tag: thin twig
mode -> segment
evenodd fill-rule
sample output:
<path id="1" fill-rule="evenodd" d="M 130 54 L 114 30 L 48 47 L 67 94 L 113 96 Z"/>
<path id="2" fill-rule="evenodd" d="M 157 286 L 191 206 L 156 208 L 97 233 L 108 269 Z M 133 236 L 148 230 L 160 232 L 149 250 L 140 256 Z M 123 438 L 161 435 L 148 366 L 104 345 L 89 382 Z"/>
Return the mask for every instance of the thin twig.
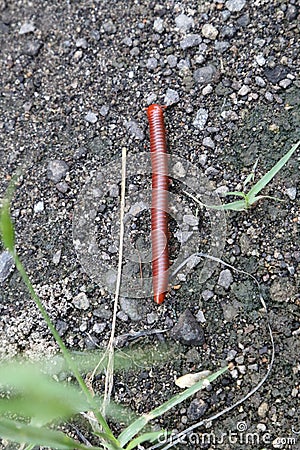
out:
<path id="1" fill-rule="evenodd" d="M 116 285 L 112 323 L 112 327 L 109 341 L 106 352 L 108 355 L 107 371 L 105 381 L 105 388 L 103 404 L 103 414 L 105 417 L 105 413 L 108 403 L 109 405 L 113 385 L 114 363 L 114 346 L 115 336 L 116 322 L 118 307 L 118 303 L 120 291 L 121 281 L 122 267 L 123 251 L 124 229 L 124 221 L 125 199 L 126 177 L 126 149 L 124 146 L 122 149 L 122 169 L 121 192 L 120 217 L 120 231 L 119 248 L 118 271 Z"/>

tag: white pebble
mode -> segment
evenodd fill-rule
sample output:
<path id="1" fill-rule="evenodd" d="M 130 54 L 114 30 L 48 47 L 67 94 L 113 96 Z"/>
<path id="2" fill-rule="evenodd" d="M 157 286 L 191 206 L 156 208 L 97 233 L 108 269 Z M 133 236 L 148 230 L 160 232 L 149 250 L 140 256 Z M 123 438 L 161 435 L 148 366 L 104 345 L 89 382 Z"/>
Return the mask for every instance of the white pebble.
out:
<path id="1" fill-rule="evenodd" d="M 293 188 L 288 188 L 287 187 L 286 192 L 288 196 L 291 200 L 295 200 L 295 199 L 297 195 L 297 191 L 296 187 L 291 187 Z"/>
<path id="2" fill-rule="evenodd" d="M 96 114 L 90 111 L 85 115 L 85 121 L 86 121 L 92 124 L 96 123 L 98 119 Z"/>
<path id="3" fill-rule="evenodd" d="M 164 23 L 163 19 L 159 18 L 156 18 L 154 22 L 154 26 L 153 27 L 156 32 L 161 33 L 163 32 L 164 27 Z"/>
<path id="4" fill-rule="evenodd" d="M 212 25 L 208 23 L 204 24 L 201 31 L 203 36 L 211 40 L 215 40 L 218 35 L 218 30 Z"/>
<path id="5" fill-rule="evenodd" d="M 84 292 L 82 292 L 73 298 L 73 301 L 74 305 L 77 309 L 86 310 L 88 309 L 90 305 L 89 300 Z"/>
<path id="6" fill-rule="evenodd" d="M 34 212 L 37 213 L 44 211 L 44 202 L 42 201 L 40 201 L 34 205 Z"/>

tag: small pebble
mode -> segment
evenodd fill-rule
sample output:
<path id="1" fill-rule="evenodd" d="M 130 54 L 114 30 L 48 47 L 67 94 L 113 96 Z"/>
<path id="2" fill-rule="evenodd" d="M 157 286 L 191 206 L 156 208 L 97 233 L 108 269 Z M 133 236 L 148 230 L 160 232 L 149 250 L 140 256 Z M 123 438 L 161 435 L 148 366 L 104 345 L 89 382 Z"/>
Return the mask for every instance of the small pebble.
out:
<path id="1" fill-rule="evenodd" d="M 177 27 L 178 28 L 182 31 L 186 32 L 191 28 L 194 26 L 194 22 L 193 18 L 188 16 L 184 14 L 181 14 L 175 18 L 175 22 Z"/>
<path id="2" fill-rule="evenodd" d="M 39 213 L 44 211 L 44 202 L 42 201 L 37 202 L 34 206 L 34 211 L 35 213 Z"/>
<path id="3" fill-rule="evenodd" d="M 263 417 L 265 417 L 267 412 L 269 408 L 267 403 L 265 402 L 261 403 L 261 404 L 258 409 L 258 413 L 259 417 L 265 418 Z"/>
<path id="4" fill-rule="evenodd" d="M 9 251 L 3 251 L 0 255 L 0 283 L 2 283 L 6 280 L 13 269 L 14 267 L 14 261 L 12 256 Z"/>
<path id="5" fill-rule="evenodd" d="M 291 200 L 295 200 L 297 195 L 297 188 L 295 187 L 290 187 L 292 188 L 288 188 L 287 187 L 286 192 L 288 196 Z"/>
<path id="6" fill-rule="evenodd" d="M 76 308 L 82 310 L 86 310 L 89 308 L 90 304 L 89 300 L 87 296 L 83 291 L 73 298 L 73 303 Z"/>
<path id="7" fill-rule="evenodd" d="M 279 65 L 272 68 L 266 68 L 264 71 L 264 73 L 266 77 L 272 84 L 276 84 L 277 83 L 285 78 L 289 71 L 289 69 L 285 66 Z"/>
<path id="8" fill-rule="evenodd" d="M 225 269 L 223 270 L 222 270 L 219 276 L 218 283 L 218 285 L 224 288 L 224 289 L 228 289 L 232 283 L 233 282 L 233 278 L 230 270 L 229 269 Z"/>
<path id="9" fill-rule="evenodd" d="M 82 48 L 87 49 L 88 45 L 87 40 L 84 38 L 80 38 L 78 39 L 77 39 L 75 44 L 77 48 Z"/>
<path id="10" fill-rule="evenodd" d="M 61 160 L 53 160 L 48 163 L 47 170 L 47 178 L 52 181 L 56 183 L 58 183 L 66 174 L 69 169 L 68 165 L 63 161 Z"/>
<path id="11" fill-rule="evenodd" d="M 215 148 L 215 145 L 213 141 L 210 137 L 205 137 L 202 142 L 203 146 L 213 149 Z"/>
<path id="12" fill-rule="evenodd" d="M 292 83 L 293 82 L 289 79 L 286 78 L 282 80 L 278 83 L 280 87 L 283 87 L 281 88 L 285 89 L 291 85 Z"/>
<path id="13" fill-rule="evenodd" d="M 189 35 L 181 41 L 180 42 L 180 48 L 181 46 L 182 50 L 187 50 L 185 49 L 191 48 L 200 44 L 201 40 L 201 39 L 200 35 L 196 34 L 191 34 Z"/>
<path id="14" fill-rule="evenodd" d="M 186 170 L 181 162 L 178 162 L 174 165 L 173 169 L 174 173 L 179 177 L 182 178 L 186 176 Z"/>
<path id="15" fill-rule="evenodd" d="M 212 65 L 207 65 L 209 66 L 202 67 L 194 71 L 194 81 L 200 84 L 207 84 L 211 82 L 214 78 L 216 74 L 216 68 Z"/>
<path id="16" fill-rule="evenodd" d="M 95 323 L 93 326 L 93 331 L 97 334 L 99 334 L 103 332 L 106 327 L 106 323 Z"/>
<path id="17" fill-rule="evenodd" d="M 215 44 L 215 48 L 219 53 L 223 53 L 230 48 L 230 43 L 226 41 L 216 41 Z"/>
<path id="18" fill-rule="evenodd" d="M 158 315 L 154 312 L 147 314 L 147 323 L 150 325 L 154 324 L 158 319 Z"/>
<path id="19" fill-rule="evenodd" d="M 33 24 L 31 23 L 24 23 L 21 27 L 19 31 L 19 34 L 22 35 L 30 33 L 33 33 L 35 30 L 35 28 Z"/>
<path id="20" fill-rule="evenodd" d="M 109 188 L 109 193 L 110 197 L 115 198 L 119 197 L 119 193 L 120 193 L 118 184 L 112 184 Z"/>
<path id="21" fill-rule="evenodd" d="M 204 342 L 204 332 L 201 326 L 196 319 L 189 310 L 187 310 L 181 314 L 176 324 L 171 331 L 171 338 L 178 340 L 183 344 L 188 345 L 202 345 Z"/>
<path id="22" fill-rule="evenodd" d="M 204 415 L 208 408 L 208 404 L 202 399 L 201 399 L 195 398 L 197 399 L 192 400 L 187 410 L 187 416 L 191 421 L 195 421 L 198 420 Z"/>
<path id="23" fill-rule="evenodd" d="M 231 12 L 240 12 L 244 7 L 246 3 L 246 0 L 227 0 L 225 3 L 225 7 Z"/>
<path id="24" fill-rule="evenodd" d="M 56 252 L 54 254 L 52 258 L 53 263 L 56 265 L 58 265 L 60 261 L 62 252 L 61 248 L 60 250 L 59 250 Z"/>
<path id="25" fill-rule="evenodd" d="M 204 301 L 208 301 L 210 299 L 214 296 L 214 293 L 210 290 L 204 290 L 201 295 L 202 295 L 202 297 Z"/>
<path id="26" fill-rule="evenodd" d="M 164 105 L 169 106 L 178 103 L 180 99 L 178 92 L 172 89 L 167 89 L 166 93 L 164 97 Z"/>
<path id="27" fill-rule="evenodd" d="M 202 89 L 202 94 L 205 95 L 210 95 L 208 94 L 212 93 L 213 89 L 213 87 L 209 84 Z"/>
<path id="28" fill-rule="evenodd" d="M 56 189 L 60 192 L 64 194 L 69 190 L 69 185 L 64 181 L 62 181 L 56 184 Z"/>
<path id="29" fill-rule="evenodd" d="M 226 361 L 232 361 L 235 357 L 237 353 L 237 351 L 232 349 L 230 350 L 229 350 L 227 354 Z"/>
<path id="30" fill-rule="evenodd" d="M 259 54 L 261 55 L 257 55 L 255 58 L 256 61 L 258 65 L 262 67 L 263 66 L 265 65 L 266 61 L 263 55 Z"/>
<path id="31" fill-rule="evenodd" d="M 266 100 L 270 101 L 268 102 L 273 102 L 274 98 L 272 93 L 268 91 L 265 93 L 265 96 Z"/>
<path id="32" fill-rule="evenodd" d="M 28 41 L 23 48 L 23 53 L 29 56 L 30 56 L 34 57 L 38 55 L 41 48 L 42 48 L 43 44 L 42 42 L 36 40 L 34 41 Z"/>
<path id="33" fill-rule="evenodd" d="M 84 118 L 87 122 L 92 124 L 96 123 L 98 119 L 96 114 L 91 111 L 89 111 L 85 116 Z"/>
<path id="34" fill-rule="evenodd" d="M 204 109 L 205 108 L 200 108 L 197 112 L 197 114 L 195 119 L 193 122 L 193 126 L 198 129 L 203 131 L 208 118 L 208 110 Z"/>
<path id="35" fill-rule="evenodd" d="M 136 299 L 120 297 L 120 306 L 123 312 L 133 321 L 141 321 L 144 317 L 144 312 L 142 304 L 140 301 L 140 299 Z"/>
<path id="36" fill-rule="evenodd" d="M 216 28 L 212 25 L 208 23 L 207 23 L 205 24 L 204 24 L 201 30 L 202 34 L 205 38 L 207 38 L 211 40 L 215 40 L 218 35 L 219 32 L 218 32 L 217 28 Z"/>
<path id="37" fill-rule="evenodd" d="M 55 324 L 55 327 L 57 331 L 60 336 L 63 336 L 67 330 L 68 330 L 69 326 L 65 321 L 58 319 Z"/>
<path id="38" fill-rule="evenodd" d="M 199 222 L 199 218 L 195 216 L 191 215 L 184 215 L 183 218 L 183 222 L 189 225 L 195 227 L 193 226 L 198 226 Z"/>
<path id="39" fill-rule="evenodd" d="M 246 96 L 250 91 L 250 90 L 249 86 L 245 85 L 244 85 L 239 89 L 238 94 L 240 96 Z"/>
<path id="40" fill-rule="evenodd" d="M 201 323 L 205 323 L 206 321 L 206 319 L 204 315 L 203 311 L 199 310 L 196 316 L 197 321 Z"/>
<path id="41" fill-rule="evenodd" d="M 154 30 L 158 33 L 162 33 L 164 29 L 164 23 L 163 19 L 159 18 L 156 18 L 154 22 L 154 27 L 153 25 Z"/>
<path id="42" fill-rule="evenodd" d="M 125 126 L 129 133 L 134 137 L 139 140 L 143 140 L 144 138 L 144 133 L 143 131 L 137 122 L 133 120 L 131 120 L 125 122 Z"/>
<path id="43" fill-rule="evenodd" d="M 177 66 L 178 58 L 174 55 L 168 55 L 167 60 L 168 65 L 172 68 L 176 67 Z"/>
<path id="44" fill-rule="evenodd" d="M 113 22 L 112 20 L 108 20 L 108 21 L 103 23 L 102 26 L 105 33 L 110 34 L 114 34 L 116 31 L 116 27 Z"/>
<path id="45" fill-rule="evenodd" d="M 107 116 L 107 115 L 109 111 L 109 106 L 105 105 L 103 105 L 100 109 L 99 111 L 100 115 L 104 117 Z"/>
<path id="46" fill-rule="evenodd" d="M 265 87 L 266 85 L 266 83 L 262 77 L 256 76 L 255 78 L 255 82 L 257 86 L 261 87 Z"/>
<path id="47" fill-rule="evenodd" d="M 147 69 L 150 70 L 155 70 L 157 68 L 158 64 L 158 62 L 156 58 L 152 57 L 151 57 L 147 60 L 146 65 Z"/>
<path id="48" fill-rule="evenodd" d="M 235 319 L 239 311 L 238 305 L 234 304 L 227 303 L 222 305 L 224 320 L 228 322 L 230 322 Z"/>

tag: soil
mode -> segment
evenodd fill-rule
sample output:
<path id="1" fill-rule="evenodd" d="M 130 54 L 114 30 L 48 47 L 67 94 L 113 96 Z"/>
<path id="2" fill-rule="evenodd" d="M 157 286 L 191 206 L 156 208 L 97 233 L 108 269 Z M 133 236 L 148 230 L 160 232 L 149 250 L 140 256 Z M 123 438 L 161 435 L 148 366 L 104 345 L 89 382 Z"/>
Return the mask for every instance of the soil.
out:
<path id="1" fill-rule="evenodd" d="M 233 0 L 173 2 L 84 0 L 53 2 L 38 0 L 0 0 L 1 73 L 0 124 L 0 194 L 2 198 L 13 174 L 22 169 L 11 210 L 15 225 L 17 250 L 29 276 L 67 346 L 74 351 L 105 349 L 110 337 L 118 247 L 122 147 L 127 149 L 127 167 L 123 274 L 116 332 L 118 346 L 123 349 L 140 349 L 162 355 L 163 363 L 146 364 L 144 368 L 116 373 L 113 397 L 138 413 L 147 412 L 180 391 L 173 381 L 184 374 L 208 369 L 214 371 L 231 361 L 235 368 L 195 396 L 154 422 L 154 426 L 180 431 L 219 412 L 245 396 L 264 377 L 271 360 L 272 348 L 265 315 L 254 279 L 220 263 L 202 258 L 170 277 L 170 291 L 162 306 L 155 305 L 151 297 L 150 205 L 151 185 L 148 126 L 145 108 L 152 103 L 166 104 L 165 117 L 169 152 L 171 156 L 170 247 L 171 272 L 190 255 L 199 252 L 208 253 L 255 277 L 261 286 L 275 342 L 275 362 L 269 378 L 253 396 L 224 416 L 195 429 L 176 449 L 300 448 L 299 398 L 300 394 L 299 301 L 299 149 L 262 193 L 282 200 L 263 199 L 246 212 L 220 212 L 201 206 L 189 195 L 200 196 L 203 203 L 220 204 L 235 198 L 222 197 L 222 193 L 243 190 L 243 183 L 256 163 L 255 182 L 299 140 L 300 107 L 299 10 L 296 0 Z M 58 349 L 28 294 L 16 269 L 0 270 L 0 356 L 3 361 L 20 353 L 31 359 L 54 355 Z M 100 392 L 104 382 L 100 374 L 93 389 Z M 79 431 L 91 440 L 85 423 Z M 117 433 L 121 426 L 111 424 Z"/>

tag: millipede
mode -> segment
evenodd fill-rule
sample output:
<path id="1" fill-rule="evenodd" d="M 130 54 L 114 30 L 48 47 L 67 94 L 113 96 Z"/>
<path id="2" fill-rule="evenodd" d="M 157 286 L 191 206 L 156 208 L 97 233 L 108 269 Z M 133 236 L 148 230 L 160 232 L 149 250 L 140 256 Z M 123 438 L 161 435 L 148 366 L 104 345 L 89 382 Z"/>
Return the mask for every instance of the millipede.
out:
<path id="1" fill-rule="evenodd" d="M 154 299 L 155 303 L 159 304 L 163 303 L 168 289 L 169 265 L 168 238 L 168 190 L 169 184 L 166 136 L 163 113 L 164 107 L 157 104 L 152 104 L 147 109 L 150 133 L 150 147 L 152 171 L 152 190 L 151 213 L 151 232 L 152 254 L 152 276 Z"/>

